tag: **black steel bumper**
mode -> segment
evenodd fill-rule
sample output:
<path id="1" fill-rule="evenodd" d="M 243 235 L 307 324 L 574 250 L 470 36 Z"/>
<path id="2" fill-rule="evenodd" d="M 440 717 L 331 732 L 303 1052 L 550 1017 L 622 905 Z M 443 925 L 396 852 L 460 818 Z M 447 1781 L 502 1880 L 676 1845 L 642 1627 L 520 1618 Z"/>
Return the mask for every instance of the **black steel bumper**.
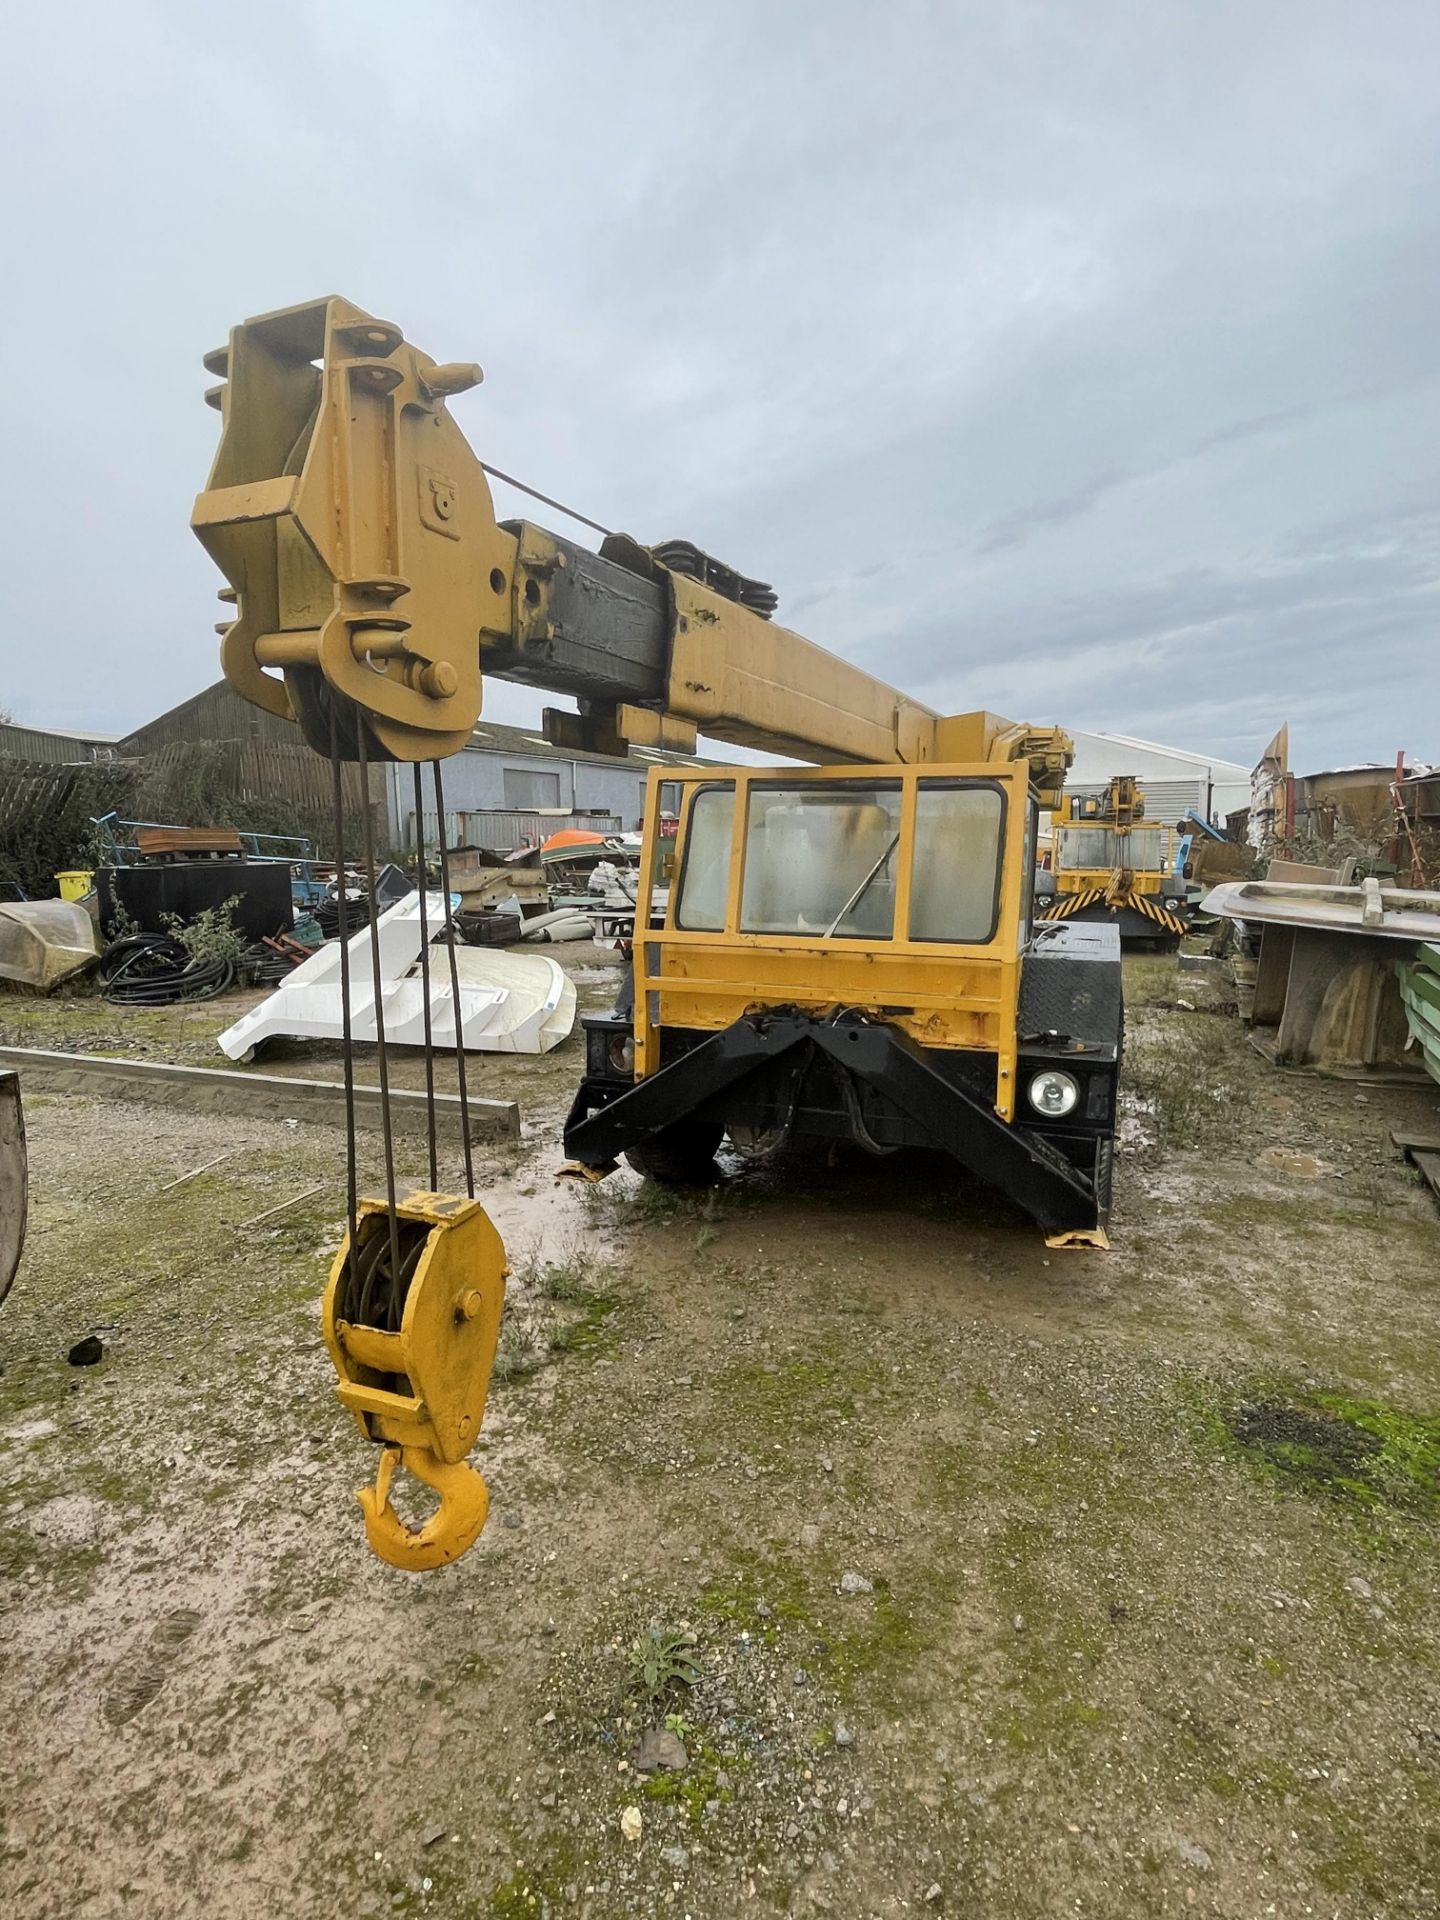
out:
<path id="1" fill-rule="evenodd" d="M 624 1152 L 689 1121 L 754 1125 L 765 1112 L 800 1118 L 795 1132 L 853 1136 L 878 1147 L 913 1144 L 942 1150 L 980 1179 L 1008 1196 L 1049 1232 L 1084 1230 L 1100 1225 L 1108 1200 L 1108 1166 L 1113 1135 L 1116 1048 L 1090 1048 L 1079 1058 L 1053 1035 L 1022 1052 L 1022 1083 L 1044 1066 L 1062 1066 L 1082 1082 L 1082 1097 L 1067 1126 L 1007 1124 L 994 1111 L 993 1057 L 923 1049 L 896 1025 L 854 1017 L 826 1018 L 782 1008 L 744 1017 L 718 1033 L 697 1036 L 657 1071 L 636 1083 L 607 1064 L 609 1039 L 630 1029 L 626 1017 L 587 1017 L 588 1068 L 564 1130 L 567 1156 L 586 1165 L 605 1168 Z M 973 1073 L 989 1059 L 990 1087 Z"/>

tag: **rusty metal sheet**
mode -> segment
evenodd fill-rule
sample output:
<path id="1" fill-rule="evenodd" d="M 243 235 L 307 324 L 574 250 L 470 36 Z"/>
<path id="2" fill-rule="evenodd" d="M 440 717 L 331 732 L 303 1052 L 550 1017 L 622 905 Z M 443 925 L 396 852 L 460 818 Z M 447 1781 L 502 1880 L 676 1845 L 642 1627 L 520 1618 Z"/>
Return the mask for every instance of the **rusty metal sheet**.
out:
<path id="1" fill-rule="evenodd" d="M 1372 877 L 1352 887 L 1263 881 L 1228 882 L 1211 889 L 1201 902 L 1201 911 L 1260 925 L 1278 924 L 1410 942 L 1440 941 L 1440 891 L 1420 891 L 1385 886 Z"/>

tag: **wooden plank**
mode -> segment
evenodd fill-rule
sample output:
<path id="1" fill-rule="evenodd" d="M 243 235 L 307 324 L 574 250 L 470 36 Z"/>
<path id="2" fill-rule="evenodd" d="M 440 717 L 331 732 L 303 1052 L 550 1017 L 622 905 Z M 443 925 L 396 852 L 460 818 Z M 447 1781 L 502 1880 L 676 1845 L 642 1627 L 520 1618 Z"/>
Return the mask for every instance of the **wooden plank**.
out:
<path id="1" fill-rule="evenodd" d="M 1421 1173 L 1435 1198 L 1440 1202 L 1440 1152 L 1415 1150 L 1407 1156 Z"/>

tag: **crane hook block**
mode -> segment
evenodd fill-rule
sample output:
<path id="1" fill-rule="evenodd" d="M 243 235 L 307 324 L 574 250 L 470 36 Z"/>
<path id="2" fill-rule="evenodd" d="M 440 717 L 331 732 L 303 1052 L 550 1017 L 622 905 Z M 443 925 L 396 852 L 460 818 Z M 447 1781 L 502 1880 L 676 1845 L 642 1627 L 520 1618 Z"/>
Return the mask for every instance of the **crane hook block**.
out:
<path id="1" fill-rule="evenodd" d="M 404 1570 L 421 1571 L 454 1561 L 472 1545 L 484 1527 L 489 1499 L 483 1478 L 465 1459 L 480 1430 L 498 1341 L 507 1270 L 501 1238 L 479 1201 L 425 1191 L 405 1197 L 392 1212 L 381 1199 L 360 1201 L 355 1236 L 346 1236 L 332 1266 L 323 1304 L 323 1336 L 339 1377 L 338 1395 L 366 1437 L 384 1447 L 374 1485 L 359 1493 L 368 1541 L 382 1560 Z M 399 1465 L 439 1496 L 438 1508 L 422 1526 L 410 1527 L 396 1512 L 389 1495 Z"/>

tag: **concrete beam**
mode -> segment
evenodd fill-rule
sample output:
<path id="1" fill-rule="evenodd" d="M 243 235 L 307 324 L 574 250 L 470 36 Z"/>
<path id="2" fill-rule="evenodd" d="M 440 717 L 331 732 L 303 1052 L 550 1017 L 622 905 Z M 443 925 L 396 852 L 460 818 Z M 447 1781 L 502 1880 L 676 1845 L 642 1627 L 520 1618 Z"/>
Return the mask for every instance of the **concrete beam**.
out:
<path id="1" fill-rule="evenodd" d="M 245 1071 L 193 1067 L 50 1050 L 0 1046 L 0 1067 L 19 1070 L 23 1091 L 62 1092 L 143 1101 L 198 1110 L 273 1119 L 293 1118 L 344 1126 L 344 1084 Z M 519 1138 L 520 1116 L 517 1103 L 473 1098 L 467 1100 L 470 1139 Z M 425 1131 L 426 1099 L 423 1091 L 391 1089 L 391 1121 L 397 1131 Z M 356 1125 L 377 1130 L 382 1122 L 378 1087 L 355 1085 Z M 435 1097 L 437 1131 L 446 1137 L 461 1138 L 459 1095 L 438 1092 Z"/>

